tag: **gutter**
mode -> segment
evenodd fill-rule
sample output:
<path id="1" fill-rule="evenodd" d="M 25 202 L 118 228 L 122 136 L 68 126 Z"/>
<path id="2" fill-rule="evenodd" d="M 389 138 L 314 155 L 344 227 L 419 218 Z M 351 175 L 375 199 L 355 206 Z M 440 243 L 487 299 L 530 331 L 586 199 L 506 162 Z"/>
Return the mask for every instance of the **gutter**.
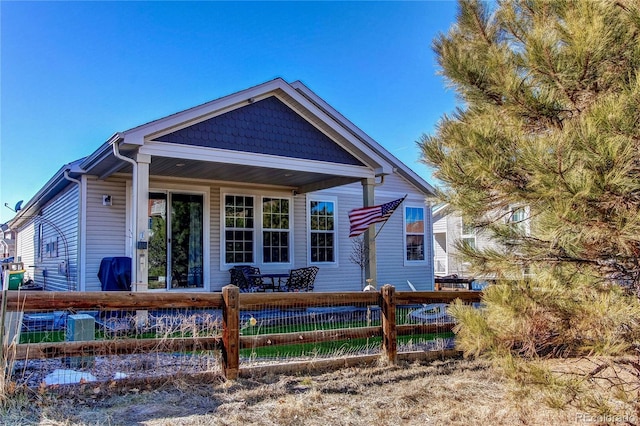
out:
<path id="1" fill-rule="evenodd" d="M 84 276 L 82 271 L 85 269 L 81 267 L 83 261 L 81 257 L 81 252 L 80 247 L 82 247 L 82 240 L 83 208 L 82 210 L 83 203 L 82 184 L 80 180 L 73 178 L 69 176 L 69 172 L 70 168 L 66 168 L 64 171 L 64 177 L 65 179 L 78 185 L 78 208 L 77 241 L 77 266 L 79 269 L 76 279 L 75 286 L 76 288 L 73 290 L 77 291 L 79 286 L 78 277 Z M 69 259 L 67 259 L 67 268 L 70 268 Z"/>

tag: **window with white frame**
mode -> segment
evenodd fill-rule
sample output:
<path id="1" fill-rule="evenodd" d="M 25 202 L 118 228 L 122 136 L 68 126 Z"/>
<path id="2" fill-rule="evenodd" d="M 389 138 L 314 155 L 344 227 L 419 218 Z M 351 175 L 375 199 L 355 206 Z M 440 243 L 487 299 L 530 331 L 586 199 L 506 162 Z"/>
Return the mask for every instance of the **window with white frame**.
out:
<path id="1" fill-rule="evenodd" d="M 317 198 L 309 198 L 308 214 L 310 251 L 310 263 L 336 263 L 336 203 L 335 199 Z"/>
<path id="2" fill-rule="evenodd" d="M 527 233 L 529 232 L 528 212 L 528 208 L 521 206 L 510 206 L 510 213 L 507 219 L 507 222 L 518 228 L 521 231 Z"/>
<path id="3" fill-rule="evenodd" d="M 291 199 L 282 197 L 270 196 L 261 197 L 249 195 L 224 194 L 224 264 L 231 264 L 264 264 L 291 263 Z"/>
<path id="4" fill-rule="evenodd" d="M 476 246 L 476 229 L 472 223 L 468 222 L 461 218 L 461 238 L 462 242 L 467 243 L 470 247 L 475 248 Z"/>
<path id="5" fill-rule="evenodd" d="M 425 249 L 425 207 L 418 207 L 406 206 L 404 218 L 405 228 L 405 262 L 423 262 L 426 260 Z"/>
<path id="6" fill-rule="evenodd" d="M 254 225 L 255 220 L 254 207 L 254 199 L 252 196 L 230 195 L 225 195 L 224 217 L 225 237 L 224 248 L 225 246 L 225 263 L 229 264 L 240 263 L 254 263 Z"/>
<path id="7" fill-rule="evenodd" d="M 284 198 L 263 197 L 262 202 L 262 207 L 263 263 L 289 263 L 290 216 L 289 200 Z"/>

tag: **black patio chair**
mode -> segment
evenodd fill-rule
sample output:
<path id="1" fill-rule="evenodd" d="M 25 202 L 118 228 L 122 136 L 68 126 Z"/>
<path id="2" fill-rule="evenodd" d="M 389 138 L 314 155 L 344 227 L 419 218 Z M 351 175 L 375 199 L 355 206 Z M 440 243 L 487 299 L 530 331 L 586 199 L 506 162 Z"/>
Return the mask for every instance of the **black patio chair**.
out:
<path id="1" fill-rule="evenodd" d="M 260 268 L 248 265 L 238 265 L 229 269 L 232 284 L 240 288 L 240 292 L 256 292 L 263 288 L 262 278 L 255 276 L 260 274 Z"/>
<path id="2" fill-rule="evenodd" d="M 313 291 L 315 279 L 319 270 L 319 268 L 315 266 L 305 267 L 291 270 L 290 275 L 284 287 L 286 291 L 294 292 Z"/>

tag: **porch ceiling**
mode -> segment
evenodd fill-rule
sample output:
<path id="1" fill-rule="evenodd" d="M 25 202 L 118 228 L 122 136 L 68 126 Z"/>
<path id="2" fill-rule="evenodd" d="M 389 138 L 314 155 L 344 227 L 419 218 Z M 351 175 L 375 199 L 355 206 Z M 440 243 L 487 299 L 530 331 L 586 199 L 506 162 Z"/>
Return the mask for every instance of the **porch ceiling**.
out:
<path id="1" fill-rule="evenodd" d="M 330 173 L 319 173 L 286 169 L 221 163 L 188 159 L 153 156 L 150 166 L 150 176 L 157 177 L 221 181 L 235 183 L 269 185 L 287 187 L 300 193 L 323 189 L 358 181 L 360 179 L 350 176 L 340 176 Z M 112 157 L 107 161 L 102 162 L 99 170 L 94 169 L 92 172 L 104 178 L 114 173 L 132 173 L 132 168 L 130 164 Z"/>

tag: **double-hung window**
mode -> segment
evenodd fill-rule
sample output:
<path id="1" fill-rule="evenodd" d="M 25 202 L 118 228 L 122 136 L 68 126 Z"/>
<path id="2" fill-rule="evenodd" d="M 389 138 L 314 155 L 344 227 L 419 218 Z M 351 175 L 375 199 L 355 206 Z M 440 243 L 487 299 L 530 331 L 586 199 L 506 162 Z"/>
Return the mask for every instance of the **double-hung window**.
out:
<path id="1" fill-rule="evenodd" d="M 511 224 L 515 227 L 520 231 L 526 234 L 530 233 L 529 232 L 529 217 L 528 207 L 516 206 L 510 206 L 510 213 L 508 217 L 507 222 Z"/>
<path id="2" fill-rule="evenodd" d="M 290 260 L 289 254 L 290 250 L 290 220 L 289 199 L 283 198 L 263 197 L 262 202 L 262 209 L 263 263 L 288 263 Z"/>
<path id="3" fill-rule="evenodd" d="M 309 253 L 311 263 L 336 264 L 336 225 L 336 198 L 318 197 L 310 197 L 308 201 L 308 206 L 309 240 L 310 244 Z"/>
<path id="4" fill-rule="evenodd" d="M 224 233 L 225 237 L 224 245 L 225 249 L 225 263 L 229 264 L 244 263 L 252 263 L 255 261 L 254 250 L 254 236 L 255 218 L 254 197 L 250 196 L 234 195 L 225 195 L 224 219 L 225 231 Z"/>
<path id="5" fill-rule="evenodd" d="M 425 235 L 425 207 L 418 207 L 406 206 L 404 210 L 405 252 L 405 263 L 408 264 L 420 262 L 422 263 L 426 260 L 425 247 L 426 236 Z"/>
<path id="6" fill-rule="evenodd" d="M 461 218 L 461 241 L 467 243 L 471 248 L 476 248 L 476 229 L 472 223 L 468 222 Z"/>
<path id="7" fill-rule="evenodd" d="M 282 263 L 287 264 L 291 262 L 291 228 L 292 224 L 291 199 L 282 197 L 232 194 L 224 194 L 224 229 L 223 254 L 226 265 L 237 264 L 275 264 Z"/>

